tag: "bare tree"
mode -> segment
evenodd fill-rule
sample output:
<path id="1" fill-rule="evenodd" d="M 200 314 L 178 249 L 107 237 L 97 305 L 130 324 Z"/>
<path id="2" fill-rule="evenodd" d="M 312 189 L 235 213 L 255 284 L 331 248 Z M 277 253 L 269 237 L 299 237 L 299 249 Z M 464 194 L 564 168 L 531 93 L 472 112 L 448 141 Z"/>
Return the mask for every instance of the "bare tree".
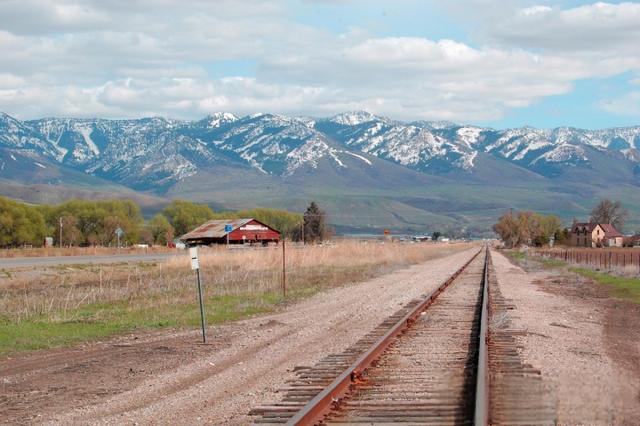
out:
<path id="1" fill-rule="evenodd" d="M 629 213 L 627 209 L 623 208 L 619 201 L 614 202 L 608 199 L 603 199 L 591 212 L 590 222 L 595 223 L 601 223 L 610 224 L 619 230 L 623 227 Z"/>

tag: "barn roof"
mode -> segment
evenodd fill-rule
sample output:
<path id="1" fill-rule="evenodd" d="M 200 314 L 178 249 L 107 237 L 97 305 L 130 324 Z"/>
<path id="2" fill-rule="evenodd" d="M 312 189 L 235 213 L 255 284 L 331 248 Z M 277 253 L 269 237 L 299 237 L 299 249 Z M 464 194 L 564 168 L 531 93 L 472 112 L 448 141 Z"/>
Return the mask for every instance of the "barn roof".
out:
<path id="1" fill-rule="evenodd" d="M 211 220 L 201 225 L 195 229 L 180 237 L 182 241 L 193 239 L 213 238 L 214 239 L 226 237 L 227 233 L 225 231 L 225 225 L 230 224 L 232 225 L 232 229 L 234 230 L 254 220 L 253 218 L 246 218 L 244 219 L 220 220 Z"/>

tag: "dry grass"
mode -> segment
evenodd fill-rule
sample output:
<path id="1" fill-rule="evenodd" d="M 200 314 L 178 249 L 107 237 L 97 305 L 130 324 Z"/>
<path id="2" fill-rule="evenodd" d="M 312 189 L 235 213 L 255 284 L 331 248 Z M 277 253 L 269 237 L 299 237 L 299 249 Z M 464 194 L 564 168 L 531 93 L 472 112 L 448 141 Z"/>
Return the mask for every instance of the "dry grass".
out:
<path id="1" fill-rule="evenodd" d="M 0 328 L 28 323 L 55 324 L 73 324 L 74 330 L 81 324 L 88 326 L 98 327 L 96 335 L 109 334 L 138 327 L 157 326 L 179 326 L 197 323 L 197 313 L 194 272 L 190 270 L 188 255 L 156 264 L 91 265 L 42 269 L 38 271 L 6 272 L 4 277 L 0 273 Z M 291 299 L 307 296 L 319 290 L 364 280 L 391 270 L 467 249 L 469 244 L 391 244 L 343 242 L 333 245 L 299 247 L 287 245 L 287 296 Z M 282 250 L 278 247 L 261 249 L 200 249 L 201 274 L 206 297 L 212 307 L 207 310 L 210 323 L 223 321 L 247 314 L 268 311 L 281 302 L 282 264 Z M 24 347 L 48 347 L 37 345 L 27 342 Z M 3 344 L 0 338 L 0 353 Z"/>
<path id="2" fill-rule="evenodd" d="M 0 249 L 0 258 L 35 257 L 60 256 L 76 256 L 99 255 L 126 254 L 163 253 L 176 251 L 176 249 L 162 246 L 153 246 L 146 248 L 127 247 L 120 248 L 96 246 L 94 247 L 48 247 L 24 248 Z"/>

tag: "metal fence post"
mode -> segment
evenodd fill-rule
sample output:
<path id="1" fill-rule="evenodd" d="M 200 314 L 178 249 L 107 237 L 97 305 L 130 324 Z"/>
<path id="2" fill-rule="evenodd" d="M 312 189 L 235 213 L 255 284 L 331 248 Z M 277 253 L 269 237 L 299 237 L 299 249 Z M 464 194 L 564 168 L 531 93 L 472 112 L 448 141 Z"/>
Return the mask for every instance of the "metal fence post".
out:
<path id="1" fill-rule="evenodd" d="M 201 325 L 202 331 L 203 343 L 207 343 L 206 342 L 205 319 L 203 301 L 202 289 L 200 275 L 200 270 L 199 267 L 196 271 L 198 288 L 199 298 L 200 311 L 201 317 Z"/>
<path id="2" fill-rule="evenodd" d="M 282 244 L 282 285 L 283 299 L 286 298 L 286 254 L 285 241 L 283 237 Z"/>

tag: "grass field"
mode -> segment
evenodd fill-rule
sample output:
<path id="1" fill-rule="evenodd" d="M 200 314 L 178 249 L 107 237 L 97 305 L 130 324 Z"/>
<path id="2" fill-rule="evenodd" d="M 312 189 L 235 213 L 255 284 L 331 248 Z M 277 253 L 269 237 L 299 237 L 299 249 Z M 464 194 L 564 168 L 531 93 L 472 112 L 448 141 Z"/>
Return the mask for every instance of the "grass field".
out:
<path id="1" fill-rule="evenodd" d="M 600 272 L 585 268 L 571 267 L 570 266 L 569 271 L 591 279 L 598 283 L 609 287 L 612 291 L 614 295 L 621 298 L 628 299 L 636 303 L 640 303 L 640 277 L 619 276 L 606 273 Z"/>
<path id="2" fill-rule="evenodd" d="M 64 266 L 35 270 L 14 271 L 0 276 L 0 353 L 46 348 L 106 337 L 140 328 L 195 327 L 200 323 L 194 274 L 189 267 L 189 260 L 186 256 L 160 263 Z M 389 271 L 468 248 L 469 244 L 397 244 L 361 243 L 347 241 L 331 245 L 290 248 L 287 252 L 287 301 L 307 297 L 323 289 L 365 280 Z M 202 278 L 205 294 L 207 324 L 216 324 L 274 310 L 283 304 L 281 272 L 282 252 L 278 249 L 230 250 L 222 249 L 203 250 L 200 257 Z"/>
<path id="3" fill-rule="evenodd" d="M 541 258 L 536 256 L 528 256 L 523 252 L 514 250 L 510 250 L 505 253 L 517 262 L 528 260 L 540 263 L 545 268 L 558 268 L 570 272 L 575 273 L 592 280 L 597 283 L 608 287 L 614 296 L 621 298 L 630 300 L 636 303 L 640 303 L 640 277 L 634 273 L 627 273 L 623 270 L 619 270 L 620 274 L 613 273 L 612 271 L 606 272 L 600 271 L 590 268 L 573 266 L 561 260 Z M 629 268 L 635 270 L 636 268 Z"/>

